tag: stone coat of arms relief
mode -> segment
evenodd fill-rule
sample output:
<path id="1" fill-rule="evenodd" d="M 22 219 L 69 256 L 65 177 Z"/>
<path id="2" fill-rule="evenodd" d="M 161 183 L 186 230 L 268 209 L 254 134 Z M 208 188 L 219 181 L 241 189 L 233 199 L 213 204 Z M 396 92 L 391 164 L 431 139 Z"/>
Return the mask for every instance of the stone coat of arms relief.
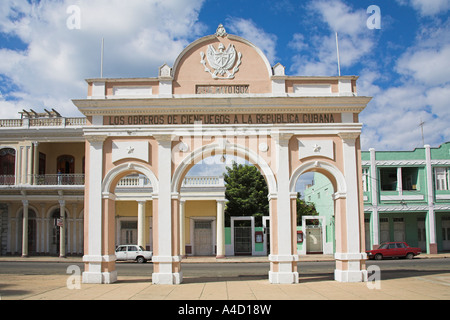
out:
<path id="1" fill-rule="evenodd" d="M 235 73 L 239 71 L 239 67 L 241 64 L 242 54 L 236 52 L 234 45 L 230 44 L 226 50 L 224 45 L 221 42 L 216 50 L 213 45 L 209 45 L 206 54 L 206 58 L 210 67 L 214 69 L 213 72 L 207 65 L 205 59 L 205 53 L 203 52 L 200 53 L 201 57 L 201 63 L 205 68 L 205 72 L 210 73 L 213 79 L 234 79 Z M 223 37 L 228 36 L 223 26 L 219 24 L 216 34 L 217 37 Z"/>

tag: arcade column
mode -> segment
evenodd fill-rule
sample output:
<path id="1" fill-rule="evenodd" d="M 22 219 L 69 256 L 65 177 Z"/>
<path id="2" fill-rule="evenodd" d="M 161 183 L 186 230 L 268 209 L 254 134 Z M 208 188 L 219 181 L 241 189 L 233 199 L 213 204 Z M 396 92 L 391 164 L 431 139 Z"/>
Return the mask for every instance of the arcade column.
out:
<path id="1" fill-rule="evenodd" d="M 152 284 L 180 284 L 182 281 L 181 262 L 181 258 L 179 250 L 180 245 L 179 240 L 178 226 L 179 220 L 178 212 L 179 208 L 179 195 L 172 196 L 171 192 L 172 154 L 172 140 L 170 135 L 154 136 L 158 143 L 158 165 L 159 195 L 154 195 L 153 218 L 153 227 L 155 240 L 152 260 L 154 268 L 152 279 Z"/>
<path id="2" fill-rule="evenodd" d="M 225 258 L 225 217 L 224 219 L 225 213 L 225 206 L 226 200 L 217 200 L 217 224 L 216 231 L 217 235 L 216 244 L 217 248 L 216 257 L 218 259 Z"/>
<path id="3" fill-rule="evenodd" d="M 85 270 L 82 276 L 83 283 L 98 284 L 107 284 L 117 281 L 117 272 L 114 267 L 115 265 L 115 254 L 104 253 L 103 243 L 110 243 L 109 239 L 103 239 L 106 235 L 113 236 L 107 232 L 105 236 L 104 227 L 105 222 L 104 217 L 104 210 L 109 211 L 108 201 L 105 200 L 106 208 L 104 208 L 102 196 L 103 150 L 103 146 L 106 136 L 86 136 L 87 142 L 87 155 L 86 168 L 88 169 L 86 182 L 85 195 L 85 225 L 85 254 L 82 259 L 85 264 Z"/>
<path id="4" fill-rule="evenodd" d="M 336 250 L 335 257 L 336 261 L 335 280 L 342 282 L 360 282 L 367 281 L 367 272 L 365 268 L 366 253 L 362 252 L 361 242 L 362 236 L 361 210 L 359 198 L 360 194 L 359 189 L 361 186 L 359 182 L 358 175 L 357 149 L 356 140 L 359 136 L 359 133 L 342 133 L 338 135 L 342 138 L 344 175 L 347 189 L 345 194 L 335 194 L 336 220 L 335 224 L 336 232 Z"/>
<path id="5" fill-rule="evenodd" d="M 23 208 L 22 232 L 22 257 L 28 257 L 28 233 L 29 213 L 29 201 L 27 200 L 22 200 Z"/>
<path id="6" fill-rule="evenodd" d="M 289 284 L 298 283 L 299 279 L 297 269 L 298 255 L 293 245 L 294 240 L 296 237 L 293 232 L 295 223 L 293 216 L 291 205 L 291 196 L 289 188 L 290 180 L 289 167 L 289 141 L 292 136 L 291 134 L 273 134 L 272 137 L 275 142 L 276 160 L 277 194 L 270 195 L 270 202 L 272 219 L 271 232 L 271 247 L 273 251 L 269 256 L 270 265 L 269 278 L 270 283 L 279 284 Z"/>

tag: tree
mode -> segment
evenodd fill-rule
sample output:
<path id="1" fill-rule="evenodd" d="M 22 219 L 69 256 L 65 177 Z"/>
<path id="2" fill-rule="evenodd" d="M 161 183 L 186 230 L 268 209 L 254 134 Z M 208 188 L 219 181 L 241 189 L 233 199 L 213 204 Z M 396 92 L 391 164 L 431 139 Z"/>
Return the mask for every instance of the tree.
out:
<path id="1" fill-rule="evenodd" d="M 297 196 L 297 204 L 296 202 L 297 208 L 297 225 L 301 225 L 302 221 L 302 216 L 306 215 L 311 216 L 318 215 L 318 213 L 316 210 L 314 203 L 308 203 L 301 199 L 301 195 L 298 191 Z"/>
<path id="2" fill-rule="evenodd" d="M 269 216 L 268 188 L 265 179 L 256 167 L 251 165 L 244 165 L 233 162 L 232 167 L 226 167 L 227 172 L 224 175 L 224 179 L 226 186 L 225 196 L 228 201 L 225 212 L 226 224 L 229 226 L 231 216 L 253 216 L 257 217 L 262 216 Z"/>

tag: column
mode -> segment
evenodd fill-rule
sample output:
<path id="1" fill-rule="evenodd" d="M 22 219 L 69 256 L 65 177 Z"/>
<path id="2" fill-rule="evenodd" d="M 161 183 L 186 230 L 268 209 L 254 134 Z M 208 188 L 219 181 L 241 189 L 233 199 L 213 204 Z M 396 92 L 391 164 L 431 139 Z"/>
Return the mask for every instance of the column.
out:
<path id="1" fill-rule="evenodd" d="M 344 223 L 338 232 L 344 232 L 347 234 L 341 234 L 340 238 L 342 242 L 341 246 L 337 246 L 337 251 L 335 254 L 336 261 L 335 280 L 342 282 L 358 282 L 367 281 L 367 271 L 363 269 L 366 254 L 361 251 L 361 221 L 359 196 L 362 195 L 359 191 L 361 186 L 358 177 L 358 169 L 356 140 L 359 136 L 359 133 L 342 133 L 338 135 L 342 138 L 343 144 L 343 151 L 344 173 L 347 188 L 347 192 L 345 200 L 345 217 L 342 217 L 344 210 L 340 212 L 339 220 Z"/>
<path id="2" fill-rule="evenodd" d="M 103 233 L 103 221 L 102 217 L 103 207 L 102 194 L 103 150 L 103 144 L 106 136 L 87 136 L 86 169 L 86 178 L 85 193 L 89 195 L 85 199 L 85 223 L 87 226 L 85 229 L 85 238 L 89 242 L 85 246 L 86 249 L 83 258 L 85 265 L 85 270 L 83 273 L 83 283 L 89 283 L 98 284 L 115 282 L 116 279 L 112 273 L 108 271 L 103 272 L 102 267 L 103 259 L 108 260 L 110 257 L 103 257 L 102 253 Z"/>
<path id="3" fill-rule="evenodd" d="M 182 199 L 180 199 L 180 253 L 181 257 L 186 257 L 185 246 L 185 206 L 186 200 Z"/>
<path id="4" fill-rule="evenodd" d="M 22 233 L 22 257 L 28 257 L 28 224 L 29 204 L 28 200 L 24 200 L 22 201 L 23 205 L 23 214 Z"/>
<path id="5" fill-rule="evenodd" d="M 60 210 L 60 218 L 62 221 L 62 223 L 60 227 L 60 257 L 65 259 L 66 255 L 66 232 L 67 228 L 66 224 L 67 222 L 65 212 L 65 201 L 63 200 L 59 200 Z"/>
<path id="6" fill-rule="evenodd" d="M 425 145 L 426 161 L 427 190 L 428 213 L 427 214 L 427 224 L 425 224 L 427 232 L 427 238 L 428 242 L 427 253 L 429 254 L 433 254 L 437 253 L 436 230 L 436 221 L 434 207 L 434 181 L 432 168 L 431 161 L 431 149 L 430 145 Z"/>
<path id="7" fill-rule="evenodd" d="M 271 266 L 269 273 L 269 282 L 277 284 L 287 284 L 298 283 L 298 273 L 296 269 L 298 258 L 297 250 L 294 248 L 293 243 L 296 238 L 292 231 L 294 221 L 292 221 L 291 204 L 289 185 L 290 180 L 289 165 L 289 141 L 292 136 L 291 134 L 273 134 L 272 136 L 276 144 L 275 148 L 277 185 L 278 186 L 277 195 L 271 195 L 271 202 L 275 201 L 276 212 L 272 212 L 274 219 L 274 225 L 272 227 L 277 228 L 273 234 L 277 236 L 273 243 L 274 247 L 274 252 L 269 255 L 269 259 Z"/>
<path id="8" fill-rule="evenodd" d="M 372 197 L 372 215 L 371 219 L 372 227 L 372 245 L 373 249 L 378 248 L 380 244 L 379 234 L 379 225 L 378 202 L 378 192 L 379 184 L 377 183 L 378 179 L 377 174 L 376 157 L 376 153 L 374 148 L 369 149 L 371 166 L 370 167 L 370 181 Z M 368 250 L 369 248 L 365 248 Z"/>
<path id="9" fill-rule="evenodd" d="M 154 246 L 154 255 L 152 259 L 154 266 L 154 272 L 152 275 L 152 280 L 153 284 L 180 284 L 182 281 L 182 274 L 180 270 L 180 264 L 181 260 L 180 256 L 174 255 L 173 232 L 171 181 L 172 157 L 171 151 L 172 141 L 170 135 L 155 136 L 158 143 L 158 166 L 159 194 L 154 198 L 157 198 L 157 205 L 154 209 L 154 234 L 156 232 L 157 240 Z M 173 202 L 178 204 L 178 201 Z"/>
<path id="10" fill-rule="evenodd" d="M 225 258 L 225 225 L 224 212 L 225 204 L 225 200 L 220 199 L 222 200 L 217 200 L 217 222 L 216 233 L 217 237 L 216 242 L 216 258 L 218 259 Z"/>
<path id="11" fill-rule="evenodd" d="M 39 173 L 39 153 L 38 148 L 39 142 L 35 141 L 34 143 L 33 141 L 33 164 L 32 177 L 32 181 L 31 179 L 32 184 L 36 185 Z"/>
<path id="12" fill-rule="evenodd" d="M 146 246 L 145 231 L 146 230 L 145 215 L 145 201 L 138 201 L 138 245 L 143 247 L 145 250 Z"/>

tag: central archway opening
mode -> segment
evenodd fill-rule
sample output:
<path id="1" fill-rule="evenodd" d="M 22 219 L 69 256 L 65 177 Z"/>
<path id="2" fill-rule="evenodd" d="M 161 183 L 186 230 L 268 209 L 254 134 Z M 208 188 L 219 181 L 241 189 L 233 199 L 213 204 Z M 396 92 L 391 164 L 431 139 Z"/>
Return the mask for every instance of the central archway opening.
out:
<path id="1" fill-rule="evenodd" d="M 180 246 L 184 257 L 205 256 L 224 258 L 238 255 L 259 256 L 268 255 L 270 239 L 269 232 L 269 204 L 267 183 L 259 168 L 243 158 L 238 156 L 224 154 L 206 157 L 194 165 L 186 174 L 180 190 L 180 202 L 182 203 L 181 240 Z M 219 240 L 221 232 L 225 233 L 223 243 Z M 220 225 L 220 214 L 223 214 L 223 226 Z M 222 251 L 218 249 L 218 245 L 222 246 Z"/>
<path id="2" fill-rule="evenodd" d="M 310 171 L 300 175 L 296 183 L 297 199 L 297 248 L 299 255 L 309 255 L 314 254 L 333 255 L 335 251 L 335 212 L 333 196 L 335 190 L 329 178 L 319 172 Z"/>

